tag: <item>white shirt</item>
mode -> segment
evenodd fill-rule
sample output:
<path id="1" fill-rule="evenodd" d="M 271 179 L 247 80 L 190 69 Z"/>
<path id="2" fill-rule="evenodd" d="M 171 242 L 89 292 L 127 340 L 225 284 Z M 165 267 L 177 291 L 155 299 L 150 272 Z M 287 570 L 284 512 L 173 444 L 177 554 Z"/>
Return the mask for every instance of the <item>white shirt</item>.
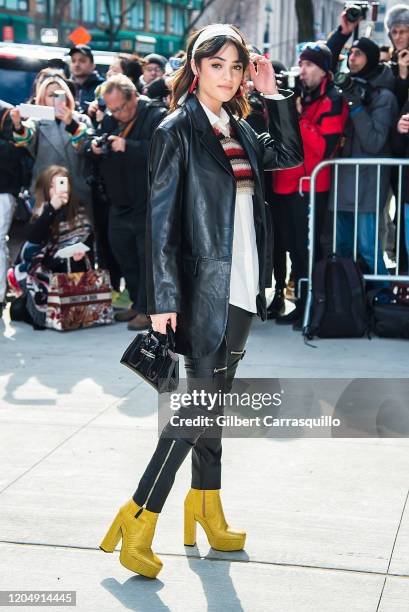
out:
<path id="1" fill-rule="evenodd" d="M 257 313 L 256 297 L 259 292 L 259 264 L 253 213 L 253 194 L 245 193 L 236 195 L 235 209 L 230 290 L 230 296 L 229 303 L 252 313 Z M 230 117 L 223 107 L 219 117 L 200 102 L 212 126 L 218 128 L 224 136 L 230 136 Z"/>

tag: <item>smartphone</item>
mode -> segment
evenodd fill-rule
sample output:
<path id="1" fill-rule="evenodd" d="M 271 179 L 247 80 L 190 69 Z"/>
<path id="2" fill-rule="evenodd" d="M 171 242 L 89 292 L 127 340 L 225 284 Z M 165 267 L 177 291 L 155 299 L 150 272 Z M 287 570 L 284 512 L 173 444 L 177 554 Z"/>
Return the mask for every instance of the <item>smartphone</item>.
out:
<path id="1" fill-rule="evenodd" d="M 170 57 L 169 60 L 169 64 L 173 72 L 177 70 L 183 65 L 184 59 L 179 57 Z"/>
<path id="2" fill-rule="evenodd" d="M 64 90 L 56 90 L 54 93 L 54 107 L 56 111 L 61 111 L 62 107 L 66 104 L 66 95 Z"/>
<path id="3" fill-rule="evenodd" d="M 68 177 L 64 176 L 57 176 L 56 179 L 56 193 L 67 193 L 68 191 Z"/>

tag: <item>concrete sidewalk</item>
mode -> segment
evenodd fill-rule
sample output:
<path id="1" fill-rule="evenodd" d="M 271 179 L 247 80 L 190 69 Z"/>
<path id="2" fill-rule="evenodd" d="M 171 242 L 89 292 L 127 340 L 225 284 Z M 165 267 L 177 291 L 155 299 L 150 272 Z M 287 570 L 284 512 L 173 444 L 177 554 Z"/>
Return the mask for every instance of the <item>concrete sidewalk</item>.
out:
<path id="1" fill-rule="evenodd" d="M 225 611 L 272 612 L 407 612 L 409 608 L 409 441 L 403 438 L 293 439 L 224 439 L 222 497 L 228 521 L 247 532 L 246 550 L 239 553 L 221 553 L 210 548 L 199 526 L 197 548 L 183 547 L 183 500 L 190 485 L 190 459 L 183 463 L 158 524 L 155 547 L 165 566 L 156 581 L 133 575 L 119 564 L 118 552 L 108 556 L 97 548 L 119 506 L 130 497 L 157 441 L 156 394 L 118 362 L 132 335 L 121 325 L 64 334 L 32 331 L 28 325 L 2 322 L 0 341 L 0 541 L 0 590 L 75 590 L 80 612 L 131 610 L 146 612 Z M 256 320 L 239 373 L 248 377 L 359 377 L 366 378 L 407 377 L 408 346 L 405 342 L 376 339 L 317 341 L 315 349 L 304 345 L 299 333 Z"/>

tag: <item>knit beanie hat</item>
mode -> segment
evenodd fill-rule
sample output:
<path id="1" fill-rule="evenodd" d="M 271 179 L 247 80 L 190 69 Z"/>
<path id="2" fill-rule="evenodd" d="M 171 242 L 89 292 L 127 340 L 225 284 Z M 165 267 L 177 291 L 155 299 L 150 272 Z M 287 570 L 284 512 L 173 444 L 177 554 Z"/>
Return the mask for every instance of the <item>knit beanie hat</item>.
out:
<path id="1" fill-rule="evenodd" d="M 167 59 L 164 57 L 160 55 L 155 53 L 152 53 L 147 55 L 143 58 L 146 64 L 152 63 L 158 65 L 164 72 L 166 68 Z"/>
<path id="2" fill-rule="evenodd" d="M 366 55 L 367 59 L 367 63 L 361 72 L 367 74 L 371 72 L 378 66 L 380 59 L 380 50 L 378 46 L 375 42 L 370 39 L 365 37 L 362 37 L 357 40 L 355 40 L 351 46 L 351 48 L 358 48 Z"/>
<path id="3" fill-rule="evenodd" d="M 398 25 L 402 25 L 409 26 L 409 5 L 405 4 L 397 4 L 388 10 L 386 14 L 384 23 L 385 29 L 389 32 L 394 26 Z"/>
<path id="4" fill-rule="evenodd" d="M 305 60 L 313 63 L 323 70 L 326 73 L 330 71 L 332 66 L 333 58 L 331 51 L 327 45 L 323 43 L 308 43 L 301 53 L 299 57 L 299 61 Z"/>

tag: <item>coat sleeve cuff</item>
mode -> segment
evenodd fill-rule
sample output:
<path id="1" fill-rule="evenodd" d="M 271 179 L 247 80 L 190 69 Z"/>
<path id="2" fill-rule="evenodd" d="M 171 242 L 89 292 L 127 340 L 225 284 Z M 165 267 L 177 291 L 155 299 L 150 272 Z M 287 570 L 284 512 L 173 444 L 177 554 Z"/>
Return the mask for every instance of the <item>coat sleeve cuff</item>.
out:
<path id="1" fill-rule="evenodd" d="M 71 134 L 72 135 L 74 135 L 78 129 L 79 127 L 79 123 L 74 119 L 72 119 L 70 123 L 71 124 L 66 125 L 65 130 Z"/>
<path id="2" fill-rule="evenodd" d="M 273 94 L 269 95 L 265 94 L 261 94 L 264 98 L 274 100 L 281 100 L 285 99 L 285 98 L 282 93 L 276 93 L 278 94 Z"/>

